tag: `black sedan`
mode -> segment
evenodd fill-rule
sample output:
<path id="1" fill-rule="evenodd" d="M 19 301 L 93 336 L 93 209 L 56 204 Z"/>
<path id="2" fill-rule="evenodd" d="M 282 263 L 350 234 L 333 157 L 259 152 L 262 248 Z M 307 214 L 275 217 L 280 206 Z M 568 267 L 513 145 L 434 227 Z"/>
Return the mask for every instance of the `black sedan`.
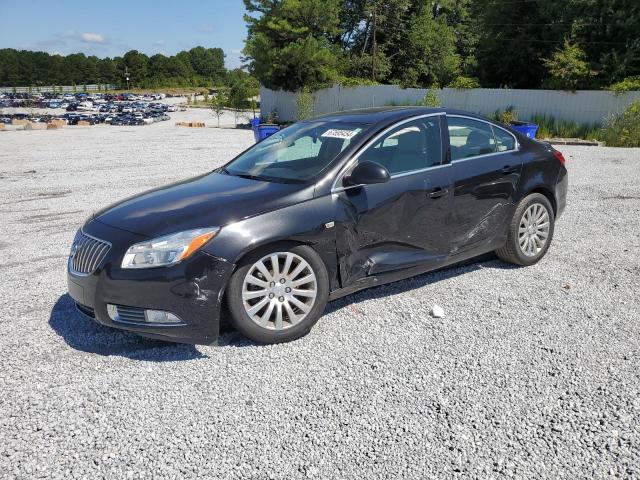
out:
<path id="1" fill-rule="evenodd" d="M 493 251 L 504 261 L 526 266 L 538 262 L 548 250 L 554 233 L 554 223 L 564 210 L 568 179 L 562 154 L 548 145 L 525 137 L 505 126 L 465 112 L 442 109 L 412 108 L 385 108 L 343 112 L 296 123 L 246 150 L 225 166 L 203 175 L 137 195 L 94 214 L 77 233 L 68 262 L 68 288 L 79 309 L 100 323 L 160 339 L 209 344 L 216 340 L 223 311 L 228 311 L 231 322 L 246 336 L 258 342 L 283 342 L 304 336 L 321 316 L 328 301 L 362 289 L 406 278 Z"/>

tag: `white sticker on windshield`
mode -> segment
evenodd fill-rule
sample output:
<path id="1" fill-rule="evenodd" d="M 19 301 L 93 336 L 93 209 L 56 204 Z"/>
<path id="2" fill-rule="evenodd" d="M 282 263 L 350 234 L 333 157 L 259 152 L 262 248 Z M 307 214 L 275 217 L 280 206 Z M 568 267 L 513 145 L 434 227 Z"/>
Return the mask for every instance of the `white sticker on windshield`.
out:
<path id="1" fill-rule="evenodd" d="M 345 139 L 349 139 L 358 134 L 358 130 L 349 130 L 333 129 L 329 129 L 321 135 L 321 137 Z"/>

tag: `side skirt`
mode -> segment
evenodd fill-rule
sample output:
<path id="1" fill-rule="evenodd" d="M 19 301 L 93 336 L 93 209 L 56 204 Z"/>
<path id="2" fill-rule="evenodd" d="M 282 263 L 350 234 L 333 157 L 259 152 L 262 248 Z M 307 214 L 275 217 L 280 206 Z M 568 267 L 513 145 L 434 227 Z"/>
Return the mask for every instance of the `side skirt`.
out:
<path id="1" fill-rule="evenodd" d="M 444 258 L 436 263 L 431 262 L 427 265 L 421 265 L 409 268 L 402 269 L 377 275 L 368 276 L 351 285 L 331 291 L 328 300 L 332 301 L 362 290 L 399 281 L 429 272 L 439 270 L 494 251 L 494 247 L 488 248 L 484 245 L 475 249 L 460 253 L 456 255 Z"/>

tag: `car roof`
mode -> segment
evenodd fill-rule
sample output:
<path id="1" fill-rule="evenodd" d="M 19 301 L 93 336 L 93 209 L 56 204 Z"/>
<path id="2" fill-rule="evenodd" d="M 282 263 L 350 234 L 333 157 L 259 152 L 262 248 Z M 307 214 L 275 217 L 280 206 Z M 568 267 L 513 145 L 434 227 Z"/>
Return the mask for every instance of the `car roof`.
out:
<path id="1" fill-rule="evenodd" d="M 387 106 L 361 109 L 349 110 L 322 115 L 309 120 L 310 121 L 322 120 L 349 123 L 358 123 L 373 124 L 393 122 L 418 115 L 424 115 L 442 113 L 469 116 L 469 117 L 487 120 L 484 116 L 456 109 L 423 107 L 417 106 L 413 107 L 402 107 Z"/>

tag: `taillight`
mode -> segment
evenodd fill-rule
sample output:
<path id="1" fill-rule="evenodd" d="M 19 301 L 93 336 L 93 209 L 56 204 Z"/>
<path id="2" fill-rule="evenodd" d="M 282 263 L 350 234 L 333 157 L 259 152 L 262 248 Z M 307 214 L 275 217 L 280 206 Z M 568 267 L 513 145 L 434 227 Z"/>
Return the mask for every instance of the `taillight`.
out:
<path id="1" fill-rule="evenodd" d="M 553 154 L 559 162 L 564 166 L 566 161 L 563 155 L 560 151 L 555 150 L 554 149 Z"/>

